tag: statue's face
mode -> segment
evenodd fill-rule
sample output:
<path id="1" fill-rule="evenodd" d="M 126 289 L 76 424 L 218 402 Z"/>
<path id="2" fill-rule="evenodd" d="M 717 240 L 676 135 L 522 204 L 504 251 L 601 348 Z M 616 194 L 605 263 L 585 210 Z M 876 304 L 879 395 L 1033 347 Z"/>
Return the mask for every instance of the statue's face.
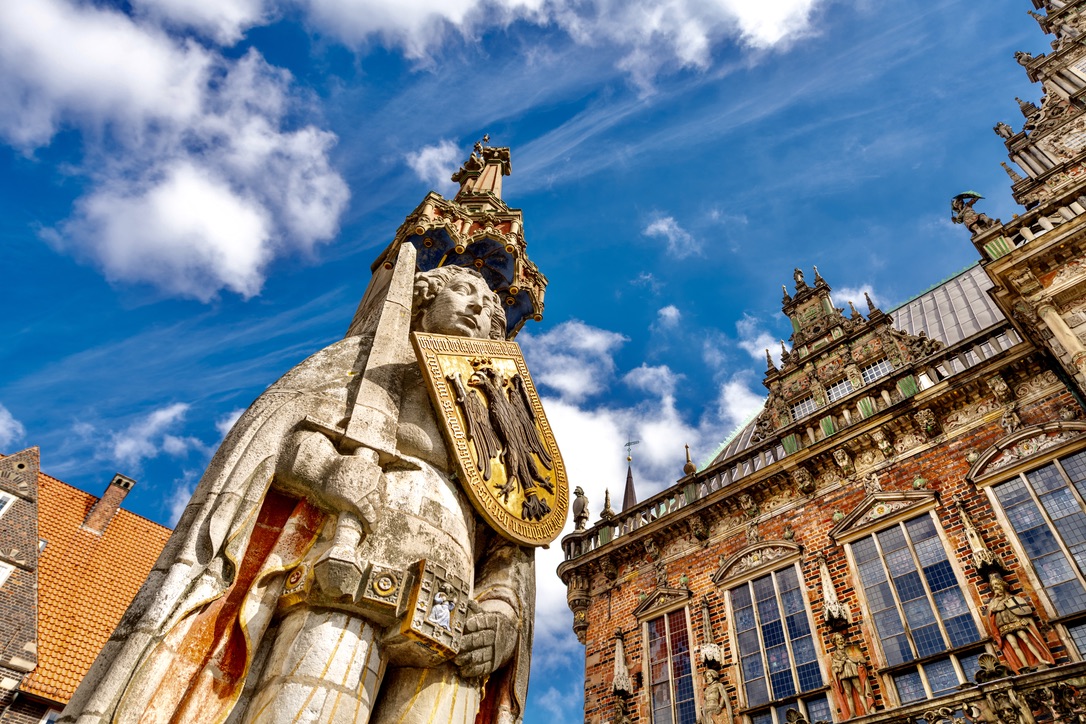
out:
<path id="1" fill-rule="evenodd" d="M 423 313 L 420 322 L 421 331 L 441 334 L 488 339 L 491 326 L 491 311 L 484 302 L 491 291 L 482 279 L 466 275 L 456 276 L 438 293 L 429 306 Z"/>

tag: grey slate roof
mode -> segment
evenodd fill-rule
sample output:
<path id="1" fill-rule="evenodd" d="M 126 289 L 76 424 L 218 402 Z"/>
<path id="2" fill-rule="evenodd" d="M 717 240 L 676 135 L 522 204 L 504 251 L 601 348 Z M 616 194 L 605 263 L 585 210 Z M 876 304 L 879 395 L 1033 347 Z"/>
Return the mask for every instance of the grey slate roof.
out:
<path id="1" fill-rule="evenodd" d="M 887 312 L 893 319 L 893 326 L 913 335 L 923 331 L 929 336 L 950 346 L 1005 319 L 987 292 L 993 285 L 979 262 Z M 754 416 L 732 433 L 712 459 L 711 465 L 732 457 L 750 446 L 759 410 Z M 783 450 L 779 445 L 775 457 L 783 457 Z"/>
<path id="2" fill-rule="evenodd" d="M 1005 319 L 987 292 L 993 284 L 979 263 L 888 312 L 893 318 L 895 328 L 914 334 L 925 331 L 928 336 L 941 341 L 950 346 Z"/>

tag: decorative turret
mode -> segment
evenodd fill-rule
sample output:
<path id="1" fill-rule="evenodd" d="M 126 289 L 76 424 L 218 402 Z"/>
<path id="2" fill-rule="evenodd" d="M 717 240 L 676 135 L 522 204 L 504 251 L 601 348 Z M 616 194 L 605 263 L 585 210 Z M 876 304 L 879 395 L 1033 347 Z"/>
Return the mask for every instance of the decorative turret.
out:
<path id="1" fill-rule="evenodd" d="M 527 256 L 522 211 L 509 207 L 501 197 L 502 178 L 511 173 L 510 148 L 487 146 L 489 137 L 485 135 L 451 180 L 461 184 L 458 193 L 451 200 L 431 191 L 399 228 L 390 244 L 372 266 L 391 264 L 403 243 L 411 243 L 417 248 L 417 270 L 425 271 L 443 266 L 458 265 L 477 269 L 503 301 L 507 320 L 508 338 L 513 338 L 527 319 L 542 320 L 544 296 L 548 280 Z"/>

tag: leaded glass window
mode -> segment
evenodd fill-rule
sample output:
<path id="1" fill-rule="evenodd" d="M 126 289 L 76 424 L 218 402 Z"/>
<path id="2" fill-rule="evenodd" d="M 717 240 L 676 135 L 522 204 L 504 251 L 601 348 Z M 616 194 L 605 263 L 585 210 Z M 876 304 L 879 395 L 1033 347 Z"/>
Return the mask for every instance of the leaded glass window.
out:
<path id="1" fill-rule="evenodd" d="M 925 514 L 853 542 L 851 548 L 865 594 L 865 599 L 899 698 L 902 703 L 940 696 L 971 680 L 977 668 L 976 658 L 983 650 L 960 653 L 960 649 L 979 642 L 982 635 L 963 594 L 931 515 Z M 906 666 L 916 660 L 917 666 Z"/>
<path id="2" fill-rule="evenodd" d="M 789 708 L 805 709 L 809 720 L 823 719 L 830 720 L 828 702 L 824 694 L 804 697 L 804 693 L 821 689 L 825 683 L 819 666 L 809 618 L 796 566 L 794 565 L 733 587 L 729 592 L 746 704 L 747 708 L 773 704 L 768 710 L 750 715 L 753 724 L 775 724 L 784 724 L 785 711 Z"/>
<path id="3" fill-rule="evenodd" d="M 888 374 L 893 370 L 893 366 L 888 359 L 884 358 L 862 368 L 861 371 L 862 378 L 865 384 L 869 384 L 882 377 Z"/>
<path id="4" fill-rule="evenodd" d="M 689 635 L 685 609 L 680 609 L 651 620 L 647 622 L 649 652 L 652 719 L 653 724 L 696 724 L 696 718 Z"/>
<path id="5" fill-rule="evenodd" d="M 0 492 L 0 516 L 2 516 L 14 502 L 15 498 L 13 495 L 4 492 Z"/>
<path id="6" fill-rule="evenodd" d="M 992 487 L 994 493 L 1059 617 L 1072 617 L 1086 612 L 1086 504 L 1086 451 L 1067 456 Z M 1068 631 L 1080 653 L 1086 653 L 1086 620 L 1069 624 Z"/>
<path id="7" fill-rule="evenodd" d="M 817 407 L 813 396 L 809 396 L 792 405 L 792 412 L 793 420 L 797 421 L 803 417 L 815 411 Z"/>
<path id="8" fill-rule="evenodd" d="M 851 381 L 847 378 L 844 378 L 827 386 L 826 389 L 828 400 L 832 402 L 842 398 L 854 391 Z"/>

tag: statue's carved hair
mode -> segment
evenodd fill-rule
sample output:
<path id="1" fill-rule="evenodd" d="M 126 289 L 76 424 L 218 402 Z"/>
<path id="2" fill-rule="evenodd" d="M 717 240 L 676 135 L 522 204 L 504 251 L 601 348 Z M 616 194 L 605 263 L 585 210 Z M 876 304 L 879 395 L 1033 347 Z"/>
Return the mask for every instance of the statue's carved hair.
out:
<path id="1" fill-rule="evenodd" d="M 471 268 L 459 266 L 447 266 L 416 274 L 413 289 L 412 312 L 412 327 L 416 326 L 420 316 L 429 306 L 444 287 L 457 277 L 466 275 L 476 280 L 487 282 L 479 272 Z M 507 322 L 504 310 L 497 294 L 491 292 L 484 296 L 484 303 L 491 311 L 491 327 L 489 333 L 491 339 L 505 339 Z"/>

